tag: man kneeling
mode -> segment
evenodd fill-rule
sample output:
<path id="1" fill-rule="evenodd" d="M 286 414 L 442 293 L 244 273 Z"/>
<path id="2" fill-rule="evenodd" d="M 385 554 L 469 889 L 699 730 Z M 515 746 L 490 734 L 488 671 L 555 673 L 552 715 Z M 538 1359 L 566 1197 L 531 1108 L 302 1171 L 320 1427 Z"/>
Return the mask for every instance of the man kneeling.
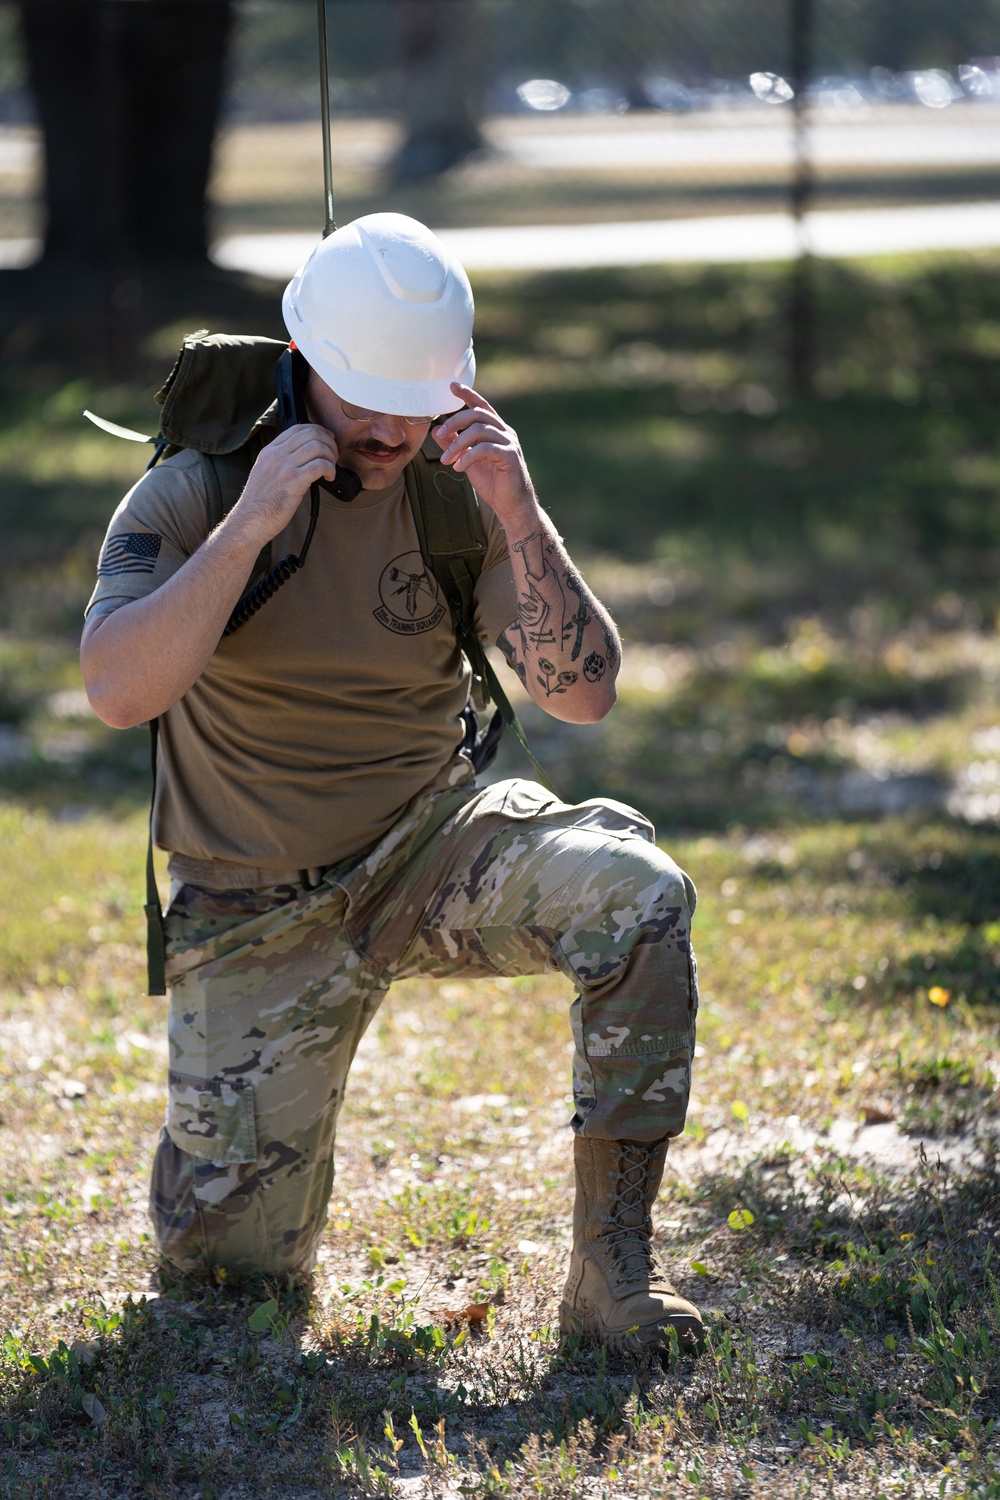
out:
<path id="1" fill-rule="evenodd" d="M 81 646 L 84 677 L 94 710 L 116 728 L 156 720 L 159 746 L 153 837 L 170 855 L 171 899 L 166 919 L 170 1057 L 168 1112 L 153 1167 L 151 1207 L 161 1252 L 180 1268 L 303 1277 L 312 1268 L 332 1189 L 335 1128 L 354 1051 L 391 981 L 409 975 L 514 975 L 560 970 L 573 982 L 576 1210 L 560 1323 L 619 1347 L 632 1335 L 655 1347 L 673 1330 L 690 1347 L 702 1338 L 698 1310 L 676 1294 L 653 1252 L 651 1214 L 669 1140 L 684 1128 L 698 1000 L 689 938 L 694 886 L 656 845 L 647 819 L 609 799 L 569 806 L 530 780 L 478 786 L 468 711 L 471 654 L 494 641 L 537 705 L 566 723 L 596 722 L 613 706 L 621 646 L 611 618 L 580 578 L 536 496 L 515 432 L 474 387 L 471 290 L 463 269 L 426 228 L 398 214 L 359 218 L 322 241 L 285 292 L 284 313 L 300 370 L 303 408 L 285 420 L 262 398 L 245 433 L 184 438 L 122 501 L 105 540 Z M 470 542 L 446 592 L 429 562 L 435 526 L 454 505 L 470 508 Z M 241 606 L 264 556 L 300 560 L 308 564 Z M 223 424 L 246 396 L 233 364 L 217 395 Z M 304 504 L 317 484 L 338 484 L 347 469 L 361 482 L 322 501 Z M 237 485 L 229 507 L 212 500 L 221 460 Z M 206 340 L 213 361 L 237 356 L 240 340 Z M 464 607 L 469 624 L 463 653 L 456 621 Z"/>

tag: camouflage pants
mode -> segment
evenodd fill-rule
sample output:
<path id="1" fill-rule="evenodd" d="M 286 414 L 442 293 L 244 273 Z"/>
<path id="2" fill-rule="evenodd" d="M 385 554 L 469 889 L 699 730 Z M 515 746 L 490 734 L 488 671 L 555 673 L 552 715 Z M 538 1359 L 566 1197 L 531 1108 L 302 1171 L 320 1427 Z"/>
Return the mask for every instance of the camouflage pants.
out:
<path id="1" fill-rule="evenodd" d="M 167 1115 L 152 1171 L 151 1210 L 161 1251 L 184 1270 L 220 1266 L 232 1273 L 305 1274 L 314 1261 L 332 1187 L 335 1127 L 355 1049 L 392 980 L 406 976 L 496 976 L 562 971 L 578 991 L 570 1012 L 574 1043 L 574 1129 L 597 1138 L 653 1141 L 682 1131 L 689 1092 L 697 993 L 688 929 L 696 895 L 689 879 L 654 845 L 650 823 L 629 808 L 603 799 L 568 807 L 534 783 L 516 780 L 477 789 L 462 762 L 452 773 L 453 784 L 418 799 L 372 852 L 326 872 L 320 886 L 210 892 L 186 884 L 177 892 L 167 915 L 170 1066 Z"/>

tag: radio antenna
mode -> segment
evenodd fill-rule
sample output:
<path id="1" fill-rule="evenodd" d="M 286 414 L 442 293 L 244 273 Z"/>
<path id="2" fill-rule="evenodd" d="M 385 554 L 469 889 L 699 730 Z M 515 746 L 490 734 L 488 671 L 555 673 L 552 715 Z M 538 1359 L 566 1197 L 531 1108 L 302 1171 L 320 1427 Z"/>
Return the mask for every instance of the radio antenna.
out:
<path id="1" fill-rule="evenodd" d="M 320 78 L 320 98 L 323 140 L 323 157 L 325 212 L 324 238 L 336 229 L 333 193 L 328 51 L 327 39 L 326 6 L 325 0 L 317 0 L 318 43 Z"/>

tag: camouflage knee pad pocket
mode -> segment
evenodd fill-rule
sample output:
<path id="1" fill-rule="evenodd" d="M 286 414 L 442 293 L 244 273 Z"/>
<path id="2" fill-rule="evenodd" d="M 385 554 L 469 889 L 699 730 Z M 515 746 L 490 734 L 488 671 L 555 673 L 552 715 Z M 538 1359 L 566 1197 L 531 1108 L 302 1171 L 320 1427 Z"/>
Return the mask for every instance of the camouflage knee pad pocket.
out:
<path id="1" fill-rule="evenodd" d="M 248 1082 L 197 1078 L 171 1070 L 168 1074 L 168 1092 L 166 1130 L 174 1144 L 190 1155 L 221 1165 L 255 1162 L 258 1154 L 253 1087 Z"/>

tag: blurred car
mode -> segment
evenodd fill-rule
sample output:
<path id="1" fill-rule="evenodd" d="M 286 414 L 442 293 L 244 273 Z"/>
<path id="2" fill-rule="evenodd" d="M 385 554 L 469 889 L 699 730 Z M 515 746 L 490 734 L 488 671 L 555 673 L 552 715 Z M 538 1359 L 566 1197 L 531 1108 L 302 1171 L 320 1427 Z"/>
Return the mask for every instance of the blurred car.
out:
<path id="1" fill-rule="evenodd" d="M 712 79 L 706 86 L 690 89 L 693 108 L 717 109 L 722 110 L 742 109 L 755 106 L 759 101 L 748 79 Z"/>
<path id="2" fill-rule="evenodd" d="M 595 86 L 582 89 L 573 96 L 573 107 L 584 113 L 596 115 L 620 115 L 626 113 L 630 107 L 628 98 L 619 90 L 612 87 Z"/>
<path id="3" fill-rule="evenodd" d="M 956 100 L 964 97 L 963 90 L 950 73 L 942 69 L 929 69 L 931 70 L 910 72 L 905 75 L 910 81 L 914 97 L 926 107 L 938 109 L 947 107 Z"/>
<path id="4" fill-rule="evenodd" d="M 767 71 L 757 71 L 749 75 L 749 85 L 756 99 L 765 104 L 778 105 L 790 102 L 794 97 L 794 90 L 789 82 L 781 75 Z"/>
<path id="5" fill-rule="evenodd" d="M 870 87 L 866 80 L 837 75 L 815 79 L 807 86 L 806 97 L 809 103 L 817 108 L 840 111 L 853 110 L 866 110 L 869 106 Z"/>
<path id="6" fill-rule="evenodd" d="M 896 73 L 884 67 L 872 67 L 869 76 L 875 96 L 881 101 L 894 102 L 917 102 L 929 108 L 940 109 L 966 97 L 966 92 L 950 73 L 943 69 L 912 70 Z"/>
<path id="7" fill-rule="evenodd" d="M 572 97 L 572 91 L 564 84 L 556 80 L 543 78 L 528 79 L 516 87 L 515 92 L 516 97 L 522 107 L 530 111 L 553 112 L 563 109 L 568 105 Z"/>
<path id="8" fill-rule="evenodd" d="M 658 75 L 648 75 L 642 77 L 639 81 L 644 101 L 649 107 L 662 112 L 673 113 L 681 113 L 691 111 L 693 104 L 691 92 L 684 85 L 669 77 Z"/>
<path id="9" fill-rule="evenodd" d="M 976 100 L 987 100 L 1000 98 L 1000 57 L 978 59 L 960 66 L 957 71 L 960 84 L 967 97 Z"/>

